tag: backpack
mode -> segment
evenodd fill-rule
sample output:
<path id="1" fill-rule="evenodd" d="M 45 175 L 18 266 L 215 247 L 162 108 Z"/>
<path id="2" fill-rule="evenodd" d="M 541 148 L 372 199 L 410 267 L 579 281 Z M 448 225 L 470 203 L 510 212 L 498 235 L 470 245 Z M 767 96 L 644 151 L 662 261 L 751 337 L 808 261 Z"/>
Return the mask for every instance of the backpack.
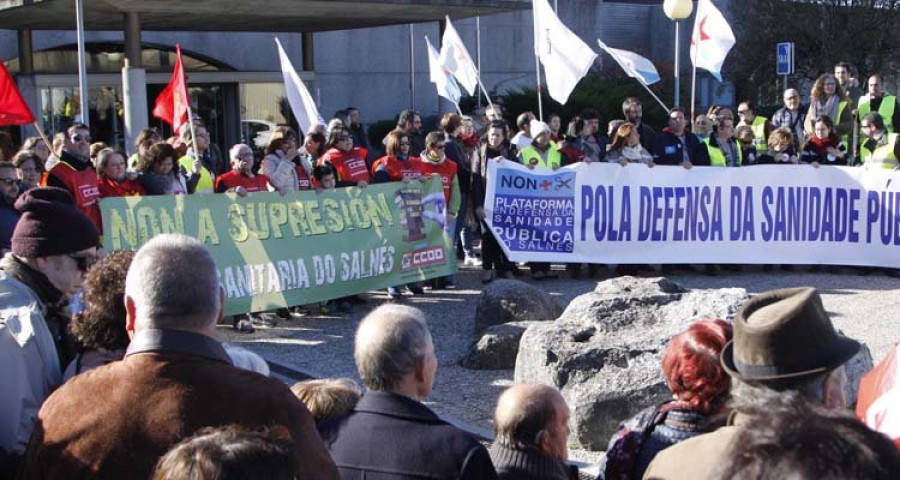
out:
<path id="1" fill-rule="evenodd" d="M 606 453 L 605 480 L 633 480 L 636 472 L 638 460 L 643 444 L 657 426 L 664 422 L 668 411 L 675 407 L 674 402 L 669 402 L 644 411 L 637 419 L 633 429 L 626 425 L 619 429 Z"/>

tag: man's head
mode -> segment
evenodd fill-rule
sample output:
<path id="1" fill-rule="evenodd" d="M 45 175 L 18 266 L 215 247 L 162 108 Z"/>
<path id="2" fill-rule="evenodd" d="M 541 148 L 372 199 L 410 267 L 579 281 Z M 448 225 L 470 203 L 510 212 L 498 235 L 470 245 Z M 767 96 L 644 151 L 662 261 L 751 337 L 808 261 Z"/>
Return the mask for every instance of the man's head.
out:
<path id="1" fill-rule="evenodd" d="M 67 127 L 65 141 L 63 149 L 69 153 L 86 159 L 90 158 L 90 150 L 91 138 L 89 128 L 85 125 L 81 123 L 75 123 Z"/>
<path id="2" fill-rule="evenodd" d="M 872 139 L 880 138 L 885 130 L 884 120 L 878 112 L 870 112 L 863 116 L 860 122 L 861 128 L 866 137 Z"/>
<path id="3" fill-rule="evenodd" d="M 422 124 L 420 115 L 417 111 L 408 109 L 401 112 L 398 118 L 397 127 L 409 134 L 417 133 L 420 131 Z"/>
<path id="4" fill-rule="evenodd" d="M 494 105 L 486 107 L 485 112 L 486 117 L 490 121 L 503 121 L 503 113 L 501 105 L 496 104 L 492 104 Z"/>
<path id="5" fill-rule="evenodd" d="M 252 149 L 247 144 L 236 144 L 230 149 L 229 153 L 233 170 L 248 176 L 252 171 L 254 163 L 254 157 Z"/>
<path id="6" fill-rule="evenodd" d="M 840 62 L 835 65 L 834 70 L 834 76 L 842 87 L 847 85 L 848 82 L 852 75 L 850 65 L 845 62 Z"/>
<path id="7" fill-rule="evenodd" d="M 195 151 L 199 153 L 203 153 L 209 148 L 210 138 L 208 131 L 204 126 L 195 124 L 194 129 L 194 133 L 197 137 L 194 143 Z M 180 135 L 183 142 L 188 145 L 192 145 L 192 135 L 191 130 L 187 124 L 184 124 L 181 129 Z"/>
<path id="8" fill-rule="evenodd" d="M 744 123 L 748 125 L 752 124 L 756 117 L 755 113 L 755 109 L 752 103 L 748 101 L 746 101 L 739 104 L 737 112 L 741 120 Z"/>
<path id="9" fill-rule="evenodd" d="M 737 381 L 755 387 L 781 391 L 787 390 L 802 391 L 810 399 L 832 406 L 843 406 L 843 391 L 839 389 L 846 380 L 842 365 L 857 353 L 860 347 L 858 342 L 837 334 L 823 307 L 821 299 L 814 288 L 800 287 L 764 292 L 748 300 L 735 315 L 733 340 L 726 345 L 721 357 L 723 367 Z"/>
<path id="10" fill-rule="evenodd" d="M 700 114 L 695 118 L 692 132 L 698 135 L 708 136 L 712 131 L 712 123 L 708 116 L 704 114 Z"/>
<path id="11" fill-rule="evenodd" d="M 724 141 L 729 140 L 734 137 L 735 130 L 733 121 L 725 119 L 720 119 L 718 123 L 714 128 L 715 134 L 718 139 Z"/>
<path id="12" fill-rule="evenodd" d="M 364 318 L 356 331 L 354 356 L 359 373 L 367 389 L 397 393 L 421 400 L 431 392 L 437 369 L 437 362 L 431 336 L 423 314 L 420 310 L 407 306 L 392 304 L 386 304 L 375 309 Z"/>
<path id="13" fill-rule="evenodd" d="M 212 336 L 215 326 L 223 318 L 224 306 L 224 291 L 219 285 L 215 261 L 205 246 L 196 239 L 182 235 L 165 234 L 156 236 L 138 250 L 126 277 L 125 298 L 127 317 L 126 328 L 130 335 L 146 329 L 183 330 Z"/>
<path id="14" fill-rule="evenodd" d="M 519 115 L 516 122 L 518 130 L 527 136 L 530 136 L 530 128 L 531 122 L 537 117 L 531 112 L 524 112 Z"/>
<path id="15" fill-rule="evenodd" d="M 626 120 L 627 121 L 635 125 L 639 125 L 642 119 L 642 104 L 636 97 L 627 97 L 624 101 L 622 105 L 623 114 Z"/>
<path id="16" fill-rule="evenodd" d="M 550 137 L 550 127 L 545 123 L 537 120 L 533 120 L 530 125 L 530 129 L 529 132 L 532 139 L 533 137 L 533 145 L 539 148 L 544 148 L 549 145 Z"/>
<path id="17" fill-rule="evenodd" d="M 19 185 L 18 174 L 15 165 L 8 161 L 0 161 L 0 197 L 6 205 L 12 206 L 18 196 L 19 190 Z"/>
<path id="18" fill-rule="evenodd" d="M 345 110 L 348 121 L 351 126 L 359 126 L 361 122 L 360 110 L 356 107 L 349 107 Z"/>
<path id="19" fill-rule="evenodd" d="M 87 270 L 97 259 L 99 243 L 99 233 L 91 220 L 77 209 L 71 196 L 66 190 L 52 187 L 28 189 L 15 203 L 15 208 L 22 213 L 11 238 L 12 252 L 27 264 L 45 275 L 52 285 L 63 294 L 73 294 L 81 287 Z"/>
<path id="20" fill-rule="evenodd" d="M 672 133 L 680 137 L 684 132 L 686 124 L 685 123 L 685 118 L 684 111 L 680 108 L 676 107 L 671 110 L 668 116 L 668 126 Z"/>
<path id="21" fill-rule="evenodd" d="M 881 77 L 879 74 L 874 74 L 869 77 L 867 86 L 868 90 L 867 89 L 868 95 L 872 98 L 880 98 L 884 95 L 883 90 L 883 85 Z"/>
<path id="22" fill-rule="evenodd" d="M 568 424 L 570 415 L 570 410 L 560 393 L 553 387 L 535 384 L 521 384 L 509 388 L 500 396 L 495 414 L 495 422 L 494 426 L 496 439 L 501 445 L 518 450 L 523 450 L 530 447 L 535 448 L 561 461 L 568 460 L 568 438 L 570 431 Z"/>
<path id="23" fill-rule="evenodd" d="M 445 153 L 446 138 L 443 132 L 439 131 L 434 131 L 427 134 L 425 141 L 427 154 L 433 158 L 443 158 Z"/>
<path id="24" fill-rule="evenodd" d="M 584 120 L 586 124 L 590 126 L 591 130 L 591 134 L 597 134 L 600 129 L 600 119 L 599 112 L 593 109 L 588 108 L 584 110 L 580 115 Z"/>
<path id="25" fill-rule="evenodd" d="M 784 91 L 783 98 L 784 104 L 788 110 L 794 111 L 799 109 L 801 101 L 799 91 L 793 88 L 790 88 Z"/>

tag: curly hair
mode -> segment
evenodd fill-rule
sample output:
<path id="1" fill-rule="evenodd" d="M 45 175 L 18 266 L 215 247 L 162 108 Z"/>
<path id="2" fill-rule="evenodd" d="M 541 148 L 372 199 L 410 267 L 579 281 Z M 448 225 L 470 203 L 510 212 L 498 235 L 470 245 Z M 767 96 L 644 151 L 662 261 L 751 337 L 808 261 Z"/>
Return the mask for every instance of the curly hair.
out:
<path id="1" fill-rule="evenodd" d="M 662 367 L 668 388 L 673 392 L 678 400 L 703 414 L 711 413 L 723 402 L 731 387 L 730 378 L 724 370 L 719 361 L 719 354 L 732 337 L 732 325 L 720 319 L 709 319 L 694 323 L 685 331 L 673 337 L 664 355 Z"/>
<path id="2" fill-rule="evenodd" d="M 126 275 L 134 257 L 134 251 L 117 251 L 104 258 L 90 269 L 85 279 L 83 301 L 86 308 L 74 316 L 69 325 L 69 330 L 80 350 L 113 350 L 126 348 L 129 343 L 129 338 L 125 329 L 126 317 L 124 297 Z"/>
<path id="3" fill-rule="evenodd" d="M 835 85 L 835 95 L 840 99 L 845 99 L 845 93 L 834 75 L 825 72 L 816 79 L 811 89 L 810 100 L 814 101 L 825 98 L 824 86 L 825 82 L 829 80 L 833 81 Z"/>
<path id="4" fill-rule="evenodd" d="M 179 168 L 178 159 L 179 157 L 174 147 L 166 143 L 156 143 L 151 146 L 142 157 L 138 166 L 138 171 L 142 173 L 156 173 L 156 167 L 168 158 L 172 158 L 173 164 L 173 172 L 177 172 Z"/>

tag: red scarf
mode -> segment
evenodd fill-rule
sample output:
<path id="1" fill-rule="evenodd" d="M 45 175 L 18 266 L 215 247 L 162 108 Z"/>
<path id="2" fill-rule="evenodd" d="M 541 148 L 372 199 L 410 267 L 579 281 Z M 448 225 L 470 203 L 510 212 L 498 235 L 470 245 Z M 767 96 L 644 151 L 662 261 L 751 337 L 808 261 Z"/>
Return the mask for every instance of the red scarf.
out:
<path id="1" fill-rule="evenodd" d="M 472 135 L 468 137 L 462 136 L 460 137 L 464 146 L 468 150 L 472 150 L 477 148 L 479 141 L 479 137 L 476 135 Z"/>
<path id="2" fill-rule="evenodd" d="M 832 147 L 838 148 L 839 140 L 838 136 L 832 135 L 824 139 L 822 139 L 814 135 L 807 141 L 808 148 L 818 155 L 822 155 L 827 154 L 827 148 Z"/>

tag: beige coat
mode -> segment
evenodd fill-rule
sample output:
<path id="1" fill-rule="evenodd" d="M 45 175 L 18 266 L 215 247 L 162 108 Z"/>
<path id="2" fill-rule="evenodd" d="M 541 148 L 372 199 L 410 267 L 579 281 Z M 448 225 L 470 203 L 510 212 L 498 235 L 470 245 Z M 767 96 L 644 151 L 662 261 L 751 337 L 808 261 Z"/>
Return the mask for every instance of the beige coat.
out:
<path id="1" fill-rule="evenodd" d="M 697 436 L 674 445 L 660 452 L 650 464 L 644 475 L 643 480 L 716 480 L 722 477 L 718 472 L 725 464 L 724 460 L 730 453 L 731 443 L 740 431 L 742 427 L 736 425 L 745 425 L 747 421 L 746 416 L 732 415 L 727 425 L 709 433 Z"/>

